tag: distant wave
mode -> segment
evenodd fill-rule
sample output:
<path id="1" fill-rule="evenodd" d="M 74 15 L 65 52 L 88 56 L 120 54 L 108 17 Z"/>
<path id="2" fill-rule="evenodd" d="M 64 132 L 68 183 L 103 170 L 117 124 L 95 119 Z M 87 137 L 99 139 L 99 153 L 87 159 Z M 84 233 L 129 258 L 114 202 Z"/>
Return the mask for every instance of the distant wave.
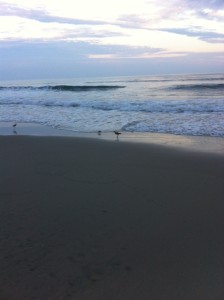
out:
<path id="1" fill-rule="evenodd" d="M 180 81 L 184 82 L 199 81 L 223 81 L 224 79 L 224 77 L 216 78 L 185 78 L 181 78 L 177 79 L 176 77 L 172 79 L 136 79 L 124 81 L 124 82 L 131 83 L 145 82 L 154 83 L 172 82 Z"/>
<path id="2" fill-rule="evenodd" d="M 47 85 L 49 86 L 41 86 L 37 87 L 33 86 L 16 86 L 6 87 L 0 86 L 0 90 L 16 90 L 14 91 L 21 90 L 44 90 L 61 91 L 80 92 L 89 91 L 103 91 L 108 90 L 121 88 L 125 88 L 125 86 L 115 85 L 83 85 L 79 86 L 67 85 L 55 85 L 51 86 Z"/>
<path id="3" fill-rule="evenodd" d="M 180 81 L 183 82 L 188 82 L 200 80 L 201 81 L 223 81 L 224 79 L 224 78 L 195 78 L 181 79 L 181 77 L 178 81 L 175 77 L 175 79 L 155 79 L 135 80 L 128 80 L 123 82 L 132 83 L 155 83 L 172 82 Z M 210 84 L 204 84 L 206 85 L 210 85 Z"/>
<path id="4" fill-rule="evenodd" d="M 87 82 L 88 84 L 97 83 L 152 83 L 175 82 L 179 81 L 181 82 L 204 81 L 224 81 L 224 76 L 222 77 L 199 77 L 201 76 L 195 77 L 190 77 L 182 78 L 181 74 L 179 79 L 177 75 L 173 78 L 158 78 L 160 79 L 154 78 L 142 78 L 134 79 L 136 78 L 124 80 L 115 81 L 117 80 L 99 81 L 91 81 Z"/>
<path id="5" fill-rule="evenodd" d="M 174 90 L 193 90 L 210 89 L 224 89 L 224 84 L 222 83 L 216 84 L 218 83 L 207 83 L 205 84 L 196 84 L 182 85 L 178 85 L 171 87 L 167 88 L 169 89 Z"/>

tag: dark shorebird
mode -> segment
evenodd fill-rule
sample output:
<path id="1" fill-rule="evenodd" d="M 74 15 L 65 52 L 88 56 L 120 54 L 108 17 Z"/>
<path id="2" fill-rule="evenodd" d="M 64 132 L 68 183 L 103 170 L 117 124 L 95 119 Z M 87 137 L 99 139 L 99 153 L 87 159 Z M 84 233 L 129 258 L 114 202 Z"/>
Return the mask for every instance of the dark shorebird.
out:
<path id="1" fill-rule="evenodd" d="M 102 132 L 99 130 L 98 133 L 98 135 L 101 135 Z"/>
<path id="2" fill-rule="evenodd" d="M 117 138 L 118 140 L 118 138 L 121 133 L 122 132 L 114 131 L 115 135 L 116 133 Z"/>
<path id="3" fill-rule="evenodd" d="M 17 134 L 16 128 L 17 124 L 18 123 L 15 123 L 12 125 L 13 129 L 13 134 Z"/>

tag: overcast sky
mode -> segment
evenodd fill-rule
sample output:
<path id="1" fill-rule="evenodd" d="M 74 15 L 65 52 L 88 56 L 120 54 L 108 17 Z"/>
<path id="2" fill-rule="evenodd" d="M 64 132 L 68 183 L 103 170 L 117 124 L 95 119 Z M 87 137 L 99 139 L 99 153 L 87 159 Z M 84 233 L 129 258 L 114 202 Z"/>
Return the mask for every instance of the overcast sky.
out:
<path id="1" fill-rule="evenodd" d="M 0 0 L 0 80 L 9 79 L 85 77 L 90 76 L 134 75 L 217 72 L 224 72 L 224 0 L 85 0 Z"/>

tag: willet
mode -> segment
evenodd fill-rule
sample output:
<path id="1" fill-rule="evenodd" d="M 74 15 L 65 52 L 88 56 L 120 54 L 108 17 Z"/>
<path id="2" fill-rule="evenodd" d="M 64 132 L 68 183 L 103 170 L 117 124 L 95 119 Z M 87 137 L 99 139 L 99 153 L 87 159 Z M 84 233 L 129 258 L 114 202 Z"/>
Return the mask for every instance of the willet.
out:
<path id="1" fill-rule="evenodd" d="M 114 131 L 115 135 L 116 133 L 117 138 L 118 140 L 118 138 L 121 133 L 122 132 Z"/>
<path id="2" fill-rule="evenodd" d="M 15 123 L 12 125 L 13 129 L 13 134 L 17 134 L 16 128 L 17 124 L 18 123 Z"/>

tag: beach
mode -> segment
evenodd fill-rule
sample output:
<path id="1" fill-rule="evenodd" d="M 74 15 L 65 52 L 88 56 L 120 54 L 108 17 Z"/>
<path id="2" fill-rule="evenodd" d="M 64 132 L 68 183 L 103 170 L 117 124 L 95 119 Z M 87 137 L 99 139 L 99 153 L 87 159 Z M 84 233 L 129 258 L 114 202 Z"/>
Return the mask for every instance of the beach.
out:
<path id="1" fill-rule="evenodd" d="M 161 145 L 154 143 L 133 143 L 116 139 L 108 140 L 89 138 L 58 136 L 37 136 L 8 135 L 0 137 L 0 289 L 0 300 L 57 299 L 138 300 L 223 300 L 224 294 L 224 200 L 224 154 L 201 151 Z"/>

